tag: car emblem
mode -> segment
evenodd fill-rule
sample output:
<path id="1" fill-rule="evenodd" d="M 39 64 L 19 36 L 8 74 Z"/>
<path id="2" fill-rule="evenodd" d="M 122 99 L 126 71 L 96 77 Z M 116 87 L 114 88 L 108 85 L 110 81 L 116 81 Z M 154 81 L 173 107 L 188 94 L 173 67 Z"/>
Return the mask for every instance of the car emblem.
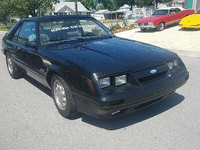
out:
<path id="1" fill-rule="evenodd" d="M 150 71 L 151 74 L 155 74 L 157 71 L 158 70 L 154 69 Z"/>

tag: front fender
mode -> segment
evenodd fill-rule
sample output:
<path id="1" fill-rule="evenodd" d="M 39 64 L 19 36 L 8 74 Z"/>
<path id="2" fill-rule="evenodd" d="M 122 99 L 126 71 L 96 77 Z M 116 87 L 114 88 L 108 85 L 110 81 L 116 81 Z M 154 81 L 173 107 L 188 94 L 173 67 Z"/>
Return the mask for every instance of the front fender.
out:
<path id="1" fill-rule="evenodd" d="M 2 51 L 5 56 L 6 52 L 8 52 L 8 47 L 5 43 L 5 37 L 3 37 L 2 42 Z"/>
<path id="2" fill-rule="evenodd" d="M 51 86 L 51 79 L 54 74 L 56 74 L 62 77 L 66 82 L 70 88 L 70 89 L 72 92 L 88 94 L 94 94 L 94 90 L 92 89 L 91 88 L 89 80 L 89 78 L 85 76 L 78 72 L 76 72 L 72 69 L 65 67 L 60 66 L 53 64 L 53 66 L 52 64 L 48 70 L 47 75 L 47 79 L 46 79 L 49 85 L 50 88 Z"/>

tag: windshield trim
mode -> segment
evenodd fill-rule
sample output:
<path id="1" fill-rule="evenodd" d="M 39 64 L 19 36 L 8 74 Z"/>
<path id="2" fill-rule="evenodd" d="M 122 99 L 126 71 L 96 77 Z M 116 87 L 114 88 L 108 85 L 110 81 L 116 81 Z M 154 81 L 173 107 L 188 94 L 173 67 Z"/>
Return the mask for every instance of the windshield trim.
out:
<path id="1" fill-rule="evenodd" d="M 114 34 L 101 23 L 95 19 L 93 18 L 85 18 L 79 17 L 81 18 L 60 18 L 51 20 L 44 20 L 39 22 L 39 34 L 40 44 L 44 46 L 45 46 L 58 43 L 65 41 L 71 41 L 83 39 L 82 40 L 97 38 L 108 37 L 106 36 L 111 37 L 115 36 Z M 70 37 L 64 36 L 65 40 L 59 37 L 58 38 L 57 40 L 54 36 L 52 37 L 53 33 L 54 32 L 60 31 L 61 34 L 63 29 L 63 32 L 67 32 L 67 29 L 70 33 L 73 30 L 73 27 L 76 27 L 74 28 L 75 30 L 79 30 L 80 27 L 81 29 L 81 31 L 79 36 L 73 35 L 74 36 L 68 35 L 72 37 Z M 98 32 L 95 36 L 95 31 L 93 32 L 91 28 L 90 32 L 94 34 L 93 36 L 92 34 L 87 36 L 84 34 L 88 31 L 84 31 L 84 24 L 80 24 L 80 21 L 91 21 L 93 26 L 99 27 L 100 32 Z M 54 39 L 49 39 L 44 42 L 42 39 L 45 36 L 41 34 L 45 34 L 46 36 L 47 30 L 52 34 L 48 37 L 51 37 Z M 48 28 L 48 25 L 47 26 L 48 29 L 44 29 L 45 25 L 45 22 L 47 25 L 48 23 L 50 24 L 54 22 L 58 23 L 53 25 L 53 26 Z M 67 23 L 71 24 L 71 20 L 74 24 L 72 27 L 70 24 L 69 29 L 67 26 L 63 26 L 64 24 L 62 23 Z M 59 26 L 59 22 L 61 22 L 61 26 Z M 88 24 L 89 26 L 91 25 L 89 24 Z M 103 33 L 101 33 L 102 30 Z M 43 27 L 42 25 L 43 22 Z M 58 26 L 57 28 L 55 27 Z"/>

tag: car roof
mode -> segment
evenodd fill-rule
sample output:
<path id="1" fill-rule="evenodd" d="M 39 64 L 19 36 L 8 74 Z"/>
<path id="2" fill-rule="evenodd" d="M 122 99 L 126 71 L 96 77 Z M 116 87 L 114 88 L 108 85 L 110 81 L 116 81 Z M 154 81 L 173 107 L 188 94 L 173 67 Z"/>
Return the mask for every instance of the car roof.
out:
<path id="1" fill-rule="evenodd" d="M 156 9 L 158 10 L 165 10 L 176 9 L 177 8 L 181 10 L 184 10 L 184 8 L 180 7 L 168 7 L 164 8 Z"/>
<path id="2" fill-rule="evenodd" d="M 56 19 L 60 19 L 73 18 L 93 18 L 93 17 L 86 15 L 59 15 L 55 16 L 50 16 L 40 17 L 36 17 L 24 18 L 20 20 L 22 21 L 43 21 Z"/>

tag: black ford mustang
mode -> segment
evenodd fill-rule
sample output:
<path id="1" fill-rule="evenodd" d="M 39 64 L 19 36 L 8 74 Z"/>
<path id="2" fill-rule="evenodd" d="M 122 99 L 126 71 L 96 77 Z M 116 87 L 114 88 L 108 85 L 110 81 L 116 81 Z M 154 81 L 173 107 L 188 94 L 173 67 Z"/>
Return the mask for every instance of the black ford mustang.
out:
<path id="1" fill-rule="evenodd" d="M 146 107 L 159 101 L 172 93 L 189 79 L 189 74 L 185 66 L 179 57 L 174 53 L 167 50 L 143 43 L 119 38 L 115 36 L 106 28 L 94 18 L 87 16 L 50 16 L 52 17 L 30 18 L 21 20 L 3 37 L 3 52 L 6 56 L 7 68 L 12 78 L 20 78 L 23 74 L 27 74 L 39 82 L 51 89 L 53 98 L 56 106 L 61 115 L 68 118 L 72 117 L 77 111 L 97 118 L 108 118 L 128 114 Z"/>

